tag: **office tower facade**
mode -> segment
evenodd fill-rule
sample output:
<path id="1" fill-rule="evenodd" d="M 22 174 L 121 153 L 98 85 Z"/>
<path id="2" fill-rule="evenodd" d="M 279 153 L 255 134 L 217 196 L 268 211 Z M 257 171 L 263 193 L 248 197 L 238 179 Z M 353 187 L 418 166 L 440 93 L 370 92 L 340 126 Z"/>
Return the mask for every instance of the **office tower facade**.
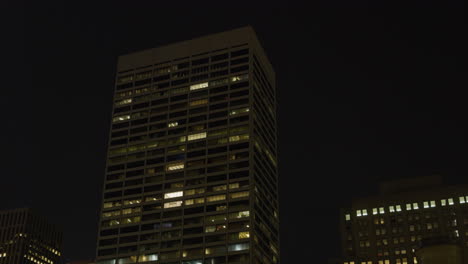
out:
<path id="1" fill-rule="evenodd" d="M 0 264 L 59 264 L 61 260 L 62 234 L 55 226 L 49 223 L 42 217 L 38 215 L 29 209 L 15 209 L 13 210 L 0 211 Z"/>
<path id="2" fill-rule="evenodd" d="M 364 198 L 353 201 L 352 206 L 342 211 L 341 220 L 342 247 L 344 257 L 343 264 L 418 264 L 417 251 L 429 241 L 436 240 L 441 237 L 450 242 L 451 247 L 459 246 L 462 254 L 466 254 L 468 246 L 468 186 L 449 186 L 443 185 L 440 177 L 424 177 L 384 183 L 381 187 L 380 196 Z M 466 256 L 463 263 L 468 263 Z"/>
<path id="3" fill-rule="evenodd" d="M 118 63 L 112 120 L 98 240 L 97 263 L 102 264 L 142 263 L 201 264 L 236 263 L 279 263 L 279 226 L 277 182 L 278 178 L 277 157 L 275 73 L 251 27 L 237 29 L 139 52 L 119 57 Z"/>

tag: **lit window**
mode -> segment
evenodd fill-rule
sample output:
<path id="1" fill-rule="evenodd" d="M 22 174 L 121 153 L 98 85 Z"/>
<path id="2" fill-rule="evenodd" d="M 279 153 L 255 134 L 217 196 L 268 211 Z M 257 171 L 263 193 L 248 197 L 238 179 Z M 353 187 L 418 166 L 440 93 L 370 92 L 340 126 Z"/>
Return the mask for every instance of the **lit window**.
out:
<path id="1" fill-rule="evenodd" d="M 249 231 L 245 231 L 243 232 L 239 232 L 239 239 L 245 239 L 250 237 L 250 235 Z"/>
<path id="2" fill-rule="evenodd" d="M 351 220 L 351 218 L 350 214 L 346 214 L 345 217 L 346 222 L 347 221 Z"/>
<path id="3" fill-rule="evenodd" d="M 226 199 L 226 195 L 217 195 L 213 196 L 210 196 L 206 198 L 206 201 L 209 202 L 224 200 Z"/>
<path id="4" fill-rule="evenodd" d="M 131 200 L 125 200 L 123 201 L 124 205 L 128 205 L 139 204 L 141 203 L 141 199 L 135 199 Z"/>
<path id="5" fill-rule="evenodd" d="M 206 132 L 201 132 L 203 133 L 191 134 L 193 135 L 188 135 L 188 141 L 190 141 L 200 139 L 206 138 L 207 134 Z"/>
<path id="6" fill-rule="evenodd" d="M 176 164 L 171 164 L 166 166 L 166 171 L 172 171 L 177 170 L 184 169 L 184 163 L 174 163 Z"/>
<path id="7" fill-rule="evenodd" d="M 244 197 L 248 197 L 249 195 L 249 191 L 245 191 L 243 192 L 231 193 L 230 196 L 231 199 L 241 198 Z"/>
<path id="8" fill-rule="evenodd" d="M 190 89 L 191 91 L 200 89 L 207 88 L 209 86 L 208 82 L 203 82 L 205 83 L 195 84 L 190 86 Z"/>
<path id="9" fill-rule="evenodd" d="M 229 138 L 229 142 L 234 142 L 243 140 L 247 140 L 249 139 L 249 135 L 248 134 L 244 134 L 242 135 L 230 136 Z"/>
<path id="10" fill-rule="evenodd" d="M 441 199 L 441 206 L 446 206 L 446 199 Z"/>
<path id="11" fill-rule="evenodd" d="M 238 243 L 240 244 L 236 244 L 228 245 L 228 250 L 229 252 L 236 251 L 240 251 L 249 249 L 249 243 Z"/>
<path id="12" fill-rule="evenodd" d="M 179 207 L 181 206 L 183 202 L 181 201 L 172 201 L 174 202 L 170 202 L 164 203 L 164 208 L 168 208 Z"/>
<path id="13" fill-rule="evenodd" d="M 123 105 L 132 103 L 132 99 L 130 98 L 128 99 L 121 100 L 116 102 L 116 105 Z"/>
<path id="14" fill-rule="evenodd" d="M 245 75 L 235 76 L 231 77 L 230 80 L 231 82 L 235 82 L 244 80 L 248 79 L 248 74 L 243 74 Z"/>
<path id="15" fill-rule="evenodd" d="M 113 122 L 124 121 L 124 120 L 128 120 L 130 119 L 130 115 L 121 115 L 123 116 L 118 116 L 113 118 Z"/>
<path id="16" fill-rule="evenodd" d="M 229 184 L 229 189 L 236 189 L 240 187 L 239 182 L 235 182 L 237 183 L 233 183 Z"/>
<path id="17" fill-rule="evenodd" d="M 218 191 L 227 190 L 227 186 L 225 185 L 218 185 L 220 186 L 215 186 L 213 187 L 213 191 Z"/>
<path id="18" fill-rule="evenodd" d="M 249 108 L 247 106 L 246 108 L 242 108 L 233 110 L 230 111 L 229 115 L 236 115 L 244 113 L 249 112 Z"/>
<path id="19" fill-rule="evenodd" d="M 389 206 L 389 212 L 393 213 L 394 212 L 395 212 L 394 206 Z"/>
<path id="20" fill-rule="evenodd" d="M 413 203 L 413 209 L 415 210 L 419 209 L 418 203 Z"/>
<path id="21" fill-rule="evenodd" d="M 362 213 L 361 210 L 356 210 L 356 216 L 360 217 L 361 215 L 362 217 Z"/>
<path id="22" fill-rule="evenodd" d="M 459 197 L 459 200 L 460 204 L 464 204 L 465 202 L 465 197 L 461 196 L 463 197 Z"/>
<path id="23" fill-rule="evenodd" d="M 184 196 L 183 195 L 183 191 L 178 191 L 176 192 L 172 192 L 164 194 L 164 198 L 167 199 L 178 197 Z"/>
<path id="24" fill-rule="evenodd" d="M 411 204 L 406 204 L 406 210 L 408 211 L 412 210 Z"/>
<path id="25" fill-rule="evenodd" d="M 229 218 L 231 219 L 236 218 L 240 218 L 249 217 L 249 211 L 239 211 L 241 212 L 231 213 L 229 214 Z"/>
<path id="26" fill-rule="evenodd" d="M 174 127 L 178 126 L 178 122 L 170 122 L 172 123 L 168 123 L 168 127 L 171 128 L 169 127 Z"/>
<path id="27" fill-rule="evenodd" d="M 448 198 L 448 203 L 449 205 L 453 205 L 454 203 L 453 198 Z"/>
<path id="28" fill-rule="evenodd" d="M 190 102 L 189 105 L 192 106 L 203 105 L 208 103 L 208 99 L 200 99 L 202 100 L 198 100 Z"/>
<path id="29" fill-rule="evenodd" d="M 430 207 L 432 208 L 436 207 L 436 203 L 433 199 L 431 202 L 430 200 Z"/>
<path id="30" fill-rule="evenodd" d="M 429 208 L 429 202 L 425 201 L 423 203 L 423 207 L 425 208 Z"/>
<path id="31" fill-rule="evenodd" d="M 372 211 L 373 215 L 377 215 L 378 213 L 378 212 L 377 208 L 373 208 Z"/>
<path id="32" fill-rule="evenodd" d="M 141 255 L 139 256 L 138 261 L 139 263 L 144 262 L 153 261 L 157 261 L 158 259 L 158 254 L 152 254 L 148 255 Z"/>
<path id="33" fill-rule="evenodd" d="M 365 216 L 369 215 L 367 214 L 367 210 L 365 209 L 362 210 L 362 215 Z"/>
<path id="34" fill-rule="evenodd" d="M 401 205 L 396 205 L 396 210 L 397 212 L 401 212 L 402 208 L 401 210 Z"/>
<path id="35" fill-rule="evenodd" d="M 385 212 L 385 211 L 384 207 L 380 207 L 379 209 L 379 213 L 382 214 L 386 213 Z"/>

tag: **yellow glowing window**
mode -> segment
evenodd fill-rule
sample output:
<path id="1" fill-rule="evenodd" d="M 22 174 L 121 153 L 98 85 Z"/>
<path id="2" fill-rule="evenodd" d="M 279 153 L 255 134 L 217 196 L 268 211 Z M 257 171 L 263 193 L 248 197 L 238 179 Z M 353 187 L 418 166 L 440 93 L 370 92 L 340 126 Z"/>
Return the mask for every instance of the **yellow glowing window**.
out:
<path id="1" fill-rule="evenodd" d="M 245 231 L 243 232 L 239 232 L 239 239 L 245 239 L 250 237 L 250 235 L 249 231 Z"/>
<path id="2" fill-rule="evenodd" d="M 249 195 L 249 192 L 248 191 L 244 191 L 244 192 L 231 193 L 230 195 L 231 199 L 246 197 L 250 196 Z"/>
<path id="3" fill-rule="evenodd" d="M 189 105 L 192 106 L 203 105 L 208 103 L 208 99 L 200 99 L 202 100 L 198 100 L 190 102 Z"/>
<path id="4" fill-rule="evenodd" d="M 207 226 L 206 225 L 205 230 L 206 233 L 215 232 L 216 230 L 216 226 Z"/>
<path id="5" fill-rule="evenodd" d="M 243 74 L 245 75 L 234 76 L 230 78 L 231 83 L 232 82 L 235 82 L 244 80 L 248 79 L 248 74 Z"/>
<path id="6" fill-rule="evenodd" d="M 178 122 L 170 122 L 172 123 L 168 123 L 168 127 L 171 128 L 169 127 L 174 127 L 178 126 Z"/>
<path id="7" fill-rule="evenodd" d="M 249 211 L 239 211 L 241 212 L 234 213 L 230 213 L 229 216 L 230 219 L 249 217 L 250 213 Z"/>
<path id="8" fill-rule="evenodd" d="M 195 84 L 190 86 L 190 89 L 191 91 L 201 89 L 206 88 L 210 85 L 209 84 L 208 82 L 204 82 L 204 83 Z"/>
<path id="9" fill-rule="evenodd" d="M 362 213 L 361 210 L 356 210 L 356 216 L 360 217 L 361 215 L 362 217 Z"/>
<path id="10" fill-rule="evenodd" d="M 206 198 L 207 203 L 208 202 L 219 201 L 224 200 L 226 199 L 226 195 L 213 195 L 215 196 L 210 196 Z"/>
<path id="11" fill-rule="evenodd" d="M 124 205 L 140 204 L 141 203 L 141 199 L 135 199 L 131 200 L 124 200 Z"/>
<path id="12" fill-rule="evenodd" d="M 396 205 L 396 210 L 397 212 L 401 212 L 402 208 L 401 209 L 401 205 Z"/>
<path id="13" fill-rule="evenodd" d="M 464 196 L 460 196 L 462 197 L 459 197 L 459 202 L 460 204 L 464 204 L 466 201 Z"/>
<path id="14" fill-rule="evenodd" d="M 176 164 L 171 164 L 166 166 L 166 171 L 173 171 L 177 170 L 184 169 L 184 163 L 174 163 Z"/>
<path id="15" fill-rule="evenodd" d="M 172 201 L 174 202 L 170 202 L 164 203 L 164 208 L 168 208 L 179 207 L 181 206 L 183 202 L 181 201 Z"/>
<path id="16" fill-rule="evenodd" d="M 408 211 L 412 210 L 411 204 L 406 204 L 406 210 Z"/>
<path id="17" fill-rule="evenodd" d="M 441 199 L 441 206 L 446 206 L 446 199 Z"/>
<path id="18" fill-rule="evenodd" d="M 448 203 L 449 205 L 453 205 L 454 203 L 453 198 L 448 198 Z"/>
<path id="19" fill-rule="evenodd" d="M 230 136 L 229 138 L 229 142 L 234 142 L 244 140 L 248 140 L 249 138 L 249 134 L 244 134 L 242 135 Z"/>
<path id="20" fill-rule="evenodd" d="M 384 207 L 380 207 L 379 209 L 379 213 L 382 214 L 386 213 L 385 212 L 385 211 Z"/>
<path id="21" fill-rule="evenodd" d="M 389 206 L 389 212 L 393 213 L 394 212 L 395 212 L 394 206 Z"/>
<path id="22" fill-rule="evenodd" d="M 130 119 L 130 115 L 121 115 L 123 116 L 118 116 L 113 118 L 113 122 L 124 121 L 124 120 L 128 120 Z"/>
<path id="23" fill-rule="evenodd" d="M 124 105 L 132 103 L 132 98 L 127 99 L 121 100 L 116 102 L 116 105 Z"/>
<path id="24" fill-rule="evenodd" d="M 221 185 L 219 186 L 215 186 L 213 187 L 213 191 L 219 191 L 226 190 L 227 188 L 227 186 L 225 185 Z"/>
<path id="25" fill-rule="evenodd" d="M 165 193 L 164 195 L 164 198 L 167 199 L 179 197 L 182 197 L 183 195 L 183 191 L 178 191 L 176 192 Z"/>
<path id="26" fill-rule="evenodd" d="M 249 112 L 249 108 L 247 106 L 246 108 L 242 108 L 233 110 L 230 111 L 229 115 L 236 115 L 244 113 Z"/>
<path id="27" fill-rule="evenodd" d="M 236 189 L 240 187 L 239 183 L 237 182 L 235 183 L 233 183 L 229 184 L 229 189 Z"/>
<path id="28" fill-rule="evenodd" d="M 351 219 L 351 218 L 350 214 L 346 214 L 345 216 L 345 220 L 348 221 L 352 220 Z"/>
<path id="29" fill-rule="evenodd" d="M 378 213 L 378 209 L 376 208 L 372 208 L 372 213 L 373 215 L 377 215 Z"/>
<path id="30" fill-rule="evenodd" d="M 206 132 L 201 132 L 203 133 L 198 133 L 190 135 L 188 135 L 188 141 L 190 141 L 200 139 L 206 138 L 207 134 Z"/>
<path id="31" fill-rule="evenodd" d="M 138 261 L 139 263 L 144 262 L 153 261 L 157 261 L 158 259 L 158 254 L 151 254 L 147 255 L 140 255 L 138 259 Z"/>
<path id="32" fill-rule="evenodd" d="M 118 216 L 120 215 L 120 210 L 116 210 L 118 211 L 113 211 L 105 212 L 101 215 L 103 215 L 103 217 L 107 217 Z"/>

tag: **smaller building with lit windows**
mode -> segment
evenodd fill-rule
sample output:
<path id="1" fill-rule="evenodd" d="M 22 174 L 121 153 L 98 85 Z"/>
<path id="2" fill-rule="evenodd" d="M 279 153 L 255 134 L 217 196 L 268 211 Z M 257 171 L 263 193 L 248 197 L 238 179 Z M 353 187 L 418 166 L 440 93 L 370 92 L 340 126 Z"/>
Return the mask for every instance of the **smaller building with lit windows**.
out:
<path id="1" fill-rule="evenodd" d="M 401 180 L 383 183 L 380 187 L 380 192 L 379 196 L 358 199 L 354 200 L 350 207 L 341 211 L 341 225 L 343 260 L 343 264 L 418 264 L 416 252 L 420 245 L 422 240 L 443 236 L 452 239 L 461 246 L 462 255 L 467 251 L 468 245 L 468 186 L 464 185 L 450 186 L 443 185 L 440 177 L 436 176 L 425 177 Z M 466 257 L 463 263 L 468 263 Z"/>
<path id="2" fill-rule="evenodd" d="M 62 234 L 55 226 L 49 223 L 42 217 L 37 214 L 30 209 L 19 209 L 0 211 L 0 264 L 56 264 L 61 263 L 61 256 Z"/>

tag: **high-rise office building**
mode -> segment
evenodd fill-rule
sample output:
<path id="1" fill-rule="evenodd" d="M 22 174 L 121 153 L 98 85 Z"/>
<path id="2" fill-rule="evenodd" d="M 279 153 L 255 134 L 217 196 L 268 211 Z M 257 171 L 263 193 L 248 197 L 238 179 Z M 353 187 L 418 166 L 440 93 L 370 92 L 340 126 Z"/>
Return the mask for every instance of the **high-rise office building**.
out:
<path id="1" fill-rule="evenodd" d="M 417 251 L 428 251 L 419 249 L 429 241 L 438 241 L 441 236 L 451 242 L 437 247 L 459 249 L 462 254 L 466 254 L 468 247 L 468 186 L 462 185 L 454 186 L 444 185 L 439 177 L 434 176 L 394 181 L 381 184 L 380 196 L 363 198 L 353 201 L 351 207 L 342 211 L 341 220 L 342 247 L 344 257 L 343 264 L 418 264 Z M 468 263 L 466 256 L 463 263 Z"/>
<path id="2" fill-rule="evenodd" d="M 13 210 L 0 211 L 0 264 L 59 264 L 61 260 L 62 232 L 57 229 L 57 227 L 47 222 L 45 219 L 29 209 L 15 209 Z"/>
<path id="3" fill-rule="evenodd" d="M 277 136 L 275 74 L 252 28 L 246 27 L 121 56 L 118 61 L 114 101 L 98 241 L 97 264 L 152 263 L 215 264 L 222 263 L 279 263 Z"/>

